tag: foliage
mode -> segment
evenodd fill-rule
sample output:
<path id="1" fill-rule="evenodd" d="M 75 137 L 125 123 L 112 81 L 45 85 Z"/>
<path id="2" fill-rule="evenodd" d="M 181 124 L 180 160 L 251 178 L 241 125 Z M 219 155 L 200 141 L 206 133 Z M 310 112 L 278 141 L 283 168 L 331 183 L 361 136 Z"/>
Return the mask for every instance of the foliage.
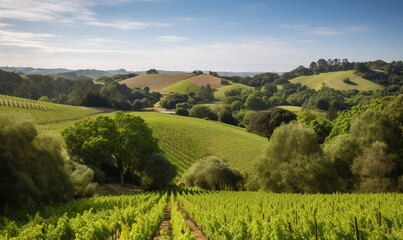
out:
<path id="1" fill-rule="evenodd" d="M 148 74 L 159 74 L 159 72 L 155 69 L 150 69 L 145 73 Z"/>
<path id="2" fill-rule="evenodd" d="M 92 167 L 100 168 L 106 170 L 112 166 L 118 171 L 121 184 L 124 184 L 125 180 L 131 180 L 137 174 L 146 160 L 148 155 L 158 150 L 158 145 L 157 141 L 152 135 L 152 131 L 147 125 L 142 118 L 126 114 L 119 112 L 112 118 L 105 116 L 100 116 L 95 119 L 87 119 L 77 123 L 72 126 L 65 129 L 61 134 L 64 136 L 67 148 L 70 154 L 76 160 L 81 160 L 86 164 Z"/>
<path id="3" fill-rule="evenodd" d="M 187 187 L 199 187 L 204 189 L 215 190 L 239 190 L 242 186 L 242 176 L 239 172 L 235 170 L 230 168 L 228 164 L 224 161 L 214 156 L 209 157 L 196 161 L 191 167 L 183 176 L 183 181 Z"/>
<path id="4" fill-rule="evenodd" d="M 266 137 L 268 140 L 275 129 L 284 123 L 288 123 L 296 119 L 296 115 L 290 111 L 278 108 L 272 108 L 266 111 L 257 112 L 250 120 L 248 126 L 247 124 L 247 129 L 249 132 L 253 132 Z"/>
<path id="5" fill-rule="evenodd" d="M 159 153 L 153 153 L 147 157 L 147 161 L 145 161 L 141 167 L 143 175 L 142 180 L 142 188 L 149 190 L 162 189 L 168 187 L 176 176 L 177 172 L 176 166 L 171 163 L 165 156 Z"/>
<path id="6" fill-rule="evenodd" d="M 354 161 L 352 165 L 352 171 L 360 177 L 360 183 L 358 189 L 359 191 L 368 192 L 382 192 L 395 191 L 397 186 L 393 175 L 397 174 L 396 173 L 396 169 L 398 166 L 398 160 L 397 155 L 388 153 L 388 146 L 382 142 L 376 141 L 371 144 L 371 146 L 363 149 L 363 154 L 357 157 Z"/>
<path id="7" fill-rule="evenodd" d="M 209 107 L 201 105 L 194 105 L 189 111 L 189 116 L 192 117 L 207 119 L 213 120 L 217 120 L 217 116 L 214 112 L 213 113 Z"/>
<path id="8" fill-rule="evenodd" d="M 206 192 L 208 193 L 176 195 L 178 200 L 184 209 L 210 239 L 316 239 L 376 239 L 400 239 L 403 233 L 402 224 L 403 213 L 401 202 L 403 198 L 402 194 L 317 194 L 313 195 L 305 194 L 277 194 L 261 192 Z M 357 228 L 359 236 L 357 238 L 354 218 L 357 218 Z"/>
<path id="9" fill-rule="evenodd" d="M 39 135 L 33 123 L 26 119 L 26 116 L 15 114 L 0 114 L 0 200 L 1 204 L 0 211 L 6 211 L 19 208 L 28 208 L 37 206 L 42 204 L 58 202 L 67 200 L 72 197 L 72 187 L 64 168 L 64 160 L 61 153 L 62 149 L 62 142 L 53 136 L 47 135 Z"/>
<path id="10" fill-rule="evenodd" d="M 258 166 L 257 171 L 260 183 L 262 188 L 277 192 L 315 193 L 322 192 L 328 193 L 337 190 L 337 180 L 335 172 L 331 162 L 326 159 L 323 155 L 320 147 L 316 140 L 316 135 L 313 130 L 295 122 L 281 126 L 275 130 L 271 138 L 267 149 L 266 156 Z"/>

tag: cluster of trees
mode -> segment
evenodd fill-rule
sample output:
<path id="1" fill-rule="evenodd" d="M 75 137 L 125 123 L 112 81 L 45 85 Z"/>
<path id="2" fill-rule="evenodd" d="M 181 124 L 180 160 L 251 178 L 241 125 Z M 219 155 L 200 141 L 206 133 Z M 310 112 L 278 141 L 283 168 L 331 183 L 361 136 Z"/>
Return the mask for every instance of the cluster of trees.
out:
<path id="1" fill-rule="evenodd" d="M 100 107 L 108 107 L 125 110 L 132 109 L 139 109 L 152 106 L 162 97 L 160 93 L 150 92 L 149 88 L 139 89 L 129 89 L 126 85 L 122 85 L 117 82 L 122 76 L 112 77 L 103 77 L 97 80 L 98 85 L 90 78 L 81 76 L 74 81 L 61 77 L 54 78 L 47 75 L 26 75 L 24 78 L 17 74 L 3 71 L 0 70 L 0 94 L 10 95 L 37 100 L 41 99 L 49 99 L 51 102 L 83 106 Z"/>
<path id="2" fill-rule="evenodd" d="M 100 116 L 95 119 L 86 119 L 77 123 L 72 126 L 67 128 L 62 132 L 68 152 L 73 160 L 83 163 L 95 171 L 95 181 L 100 182 L 115 181 L 119 179 L 122 185 L 128 182 L 139 185 L 146 189 L 153 189 L 167 187 L 176 175 L 176 167 L 170 163 L 168 159 L 163 155 L 159 149 L 157 140 L 152 135 L 152 131 L 147 125 L 142 118 L 120 112 L 117 112 L 113 118 L 105 116 Z"/>
<path id="3" fill-rule="evenodd" d="M 403 191 L 403 155 L 402 151 L 403 141 L 403 94 L 395 97 L 388 97 L 376 100 L 367 105 L 361 105 L 343 113 L 332 123 L 320 118 L 305 116 L 301 118 L 299 122 L 292 122 L 276 128 L 271 136 L 265 156 L 256 168 L 256 173 L 248 178 L 246 186 L 250 189 L 257 189 L 261 188 L 275 192 L 315 193 L 322 192 L 380 192 Z"/>
<path id="4" fill-rule="evenodd" d="M 203 85 L 197 93 L 189 92 L 185 94 L 177 93 L 171 93 L 162 97 L 160 103 L 159 103 L 161 107 L 169 109 L 175 109 L 178 115 L 188 116 L 190 115 L 190 111 L 193 107 L 197 107 L 196 103 L 197 104 L 205 102 L 210 102 L 214 100 L 214 91 L 208 83 L 205 87 Z"/>
<path id="5" fill-rule="evenodd" d="M 29 119 L 29 117 L 21 114 L 12 114 L 0 114 L 0 212 L 7 213 L 11 212 L 17 209 L 27 209 L 44 206 L 46 204 L 56 203 L 66 201 L 76 197 L 87 196 L 92 194 L 96 186 L 92 181 L 94 172 L 86 166 L 71 161 L 63 154 L 62 147 L 62 140 L 56 136 L 39 134 L 34 125 Z"/>

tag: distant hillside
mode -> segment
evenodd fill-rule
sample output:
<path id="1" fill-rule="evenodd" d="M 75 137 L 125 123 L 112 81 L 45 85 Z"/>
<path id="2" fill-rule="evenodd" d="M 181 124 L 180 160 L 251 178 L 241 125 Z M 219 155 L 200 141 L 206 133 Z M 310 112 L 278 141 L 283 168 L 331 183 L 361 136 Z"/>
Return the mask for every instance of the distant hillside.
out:
<path id="1" fill-rule="evenodd" d="M 197 75 L 190 73 L 182 73 L 178 74 L 149 74 L 141 75 L 120 81 L 121 84 L 126 84 L 129 88 L 140 87 L 140 88 L 149 87 L 153 91 L 160 91 L 164 92 L 173 90 L 171 89 L 166 90 L 171 86 L 181 81 L 186 80 L 189 82 L 186 84 L 192 83 L 200 87 L 209 84 L 213 88 L 217 89 L 226 86 L 226 85 L 221 84 L 221 79 L 222 78 L 208 75 Z M 179 88 L 176 86 L 172 89 L 179 89 L 181 93 L 186 89 Z M 183 83 L 178 86 L 184 86 Z"/>
<path id="2" fill-rule="evenodd" d="M 73 70 L 62 68 L 51 69 L 43 68 L 20 67 L 0 67 L 0 69 L 4 71 L 25 74 L 32 74 L 51 75 L 56 77 L 60 76 L 61 77 L 65 77 L 71 80 L 75 80 L 80 76 L 84 76 L 89 77 L 94 79 L 103 76 L 111 76 L 121 74 L 126 74 L 131 73 L 124 69 L 114 70 L 109 70 L 105 71 L 103 70 L 89 69 Z"/>
<path id="3" fill-rule="evenodd" d="M 223 100 L 225 97 L 225 92 L 230 90 L 237 89 L 253 89 L 252 87 L 248 86 L 238 83 L 237 84 L 233 84 L 222 87 L 217 89 L 217 90 L 214 94 L 215 99 L 219 100 Z"/>
<path id="4" fill-rule="evenodd" d="M 325 86 L 339 90 L 347 90 L 354 89 L 362 91 L 374 90 L 381 89 L 381 86 L 371 81 L 365 79 L 359 76 L 354 74 L 354 69 L 349 71 L 342 71 L 323 73 L 317 74 L 319 75 L 301 76 L 290 80 L 290 82 L 295 83 L 300 83 L 307 86 L 312 89 L 319 90 L 323 86 Z M 343 79 L 347 79 L 345 78 L 349 78 L 350 82 L 344 82 Z"/>
<path id="5" fill-rule="evenodd" d="M 191 92 L 197 93 L 200 89 L 200 86 L 197 85 L 189 81 L 189 79 L 187 80 L 183 80 L 176 83 L 165 88 L 160 90 L 160 92 L 164 94 L 173 92 L 185 94 Z"/>
<path id="6" fill-rule="evenodd" d="M 121 84 L 125 84 L 130 88 L 140 87 L 141 88 L 148 87 L 153 91 L 160 91 L 160 90 L 176 83 L 182 80 L 188 79 L 189 78 L 195 76 L 195 74 L 186 74 L 180 73 L 182 74 L 145 74 L 130 78 L 120 81 Z"/>

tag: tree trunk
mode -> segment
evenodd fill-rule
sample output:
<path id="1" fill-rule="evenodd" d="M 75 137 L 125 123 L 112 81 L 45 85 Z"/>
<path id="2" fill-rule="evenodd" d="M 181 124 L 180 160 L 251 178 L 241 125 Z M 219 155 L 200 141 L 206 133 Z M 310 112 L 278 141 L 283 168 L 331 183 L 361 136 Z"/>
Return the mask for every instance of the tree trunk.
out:
<path id="1" fill-rule="evenodd" d="M 125 184 L 123 170 L 123 165 L 121 160 L 117 159 L 117 164 L 119 171 L 120 177 L 120 181 L 121 185 L 124 185 Z"/>

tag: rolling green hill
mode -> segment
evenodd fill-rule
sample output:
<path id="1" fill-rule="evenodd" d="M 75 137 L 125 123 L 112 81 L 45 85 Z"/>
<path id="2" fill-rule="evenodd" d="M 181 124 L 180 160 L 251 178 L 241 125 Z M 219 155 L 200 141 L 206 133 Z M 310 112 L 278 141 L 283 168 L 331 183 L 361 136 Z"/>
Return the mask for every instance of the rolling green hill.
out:
<path id="1" fill-rule="evenodd" d="M 298 77 L 289 81 L 295 83 L 300 83 L 307 86 L 312 89 L 319 90 L 323 86 L 325 86 L 339 90 L 347 90 L 354 89 L 362 91 L 375 90 L 383 88 L 379 85 L 354 74 L 354 69 L 349 71 L 343 71 L 324 73 L 320 73 L 319 75 L 303 76 Z M 350 84 L 343 82 L 344 78 L 348 78 L 352 81 Z"/>
<path id="2" fill-rule="evenodd" d="M 183 74 L 147 74 L 134 77 L 130 78 L 120 81 L 121 84 L 125 84 L 130 88 L 139 87 L 141 88 L 148 87 L 153 91 L 159 91 L 164 88 L 168 87 L 171 85 L 183 80 L 196 76 L 195 74 L 187 74 L 181 73 Z"/>
<path id="3" fill-rule="evenodd" d="M 228 161 L 229 165 L 241 171 L 247 171 L 252 169 L 254 165 L 263 154 L 267 143 L 267 139 L 250 133 L 243 129 L 222 123 L 210 121 L 202 119 L 163 114 L 150 112 L 145 112 L 141 113 L 132 113 L 143 118 L 152 128 L 156 137 L 159 139 L 160 146 L 170 160 L 178 166 L 178 170 L 180 174 L 187 170 L 193 162 L 199 159 L 210 155 L 214 155 Z"/>
<path id="4" fill-rule="evenodd" d="M 201 88 L 197 85 L 187 80 L 183 80 L 176 83 L 165 88 L 160 90 L 161 93 L 168 93 L 173 92 L 185 94 L 189 92 L 192 92 L 197 93 L 200 89 Z"/>
<path id="5" fill-rule="evenodd" d="M 215 99 L 219 100 L 223 100 L 225 97 L 225 92 L 230 90 L 237 89 L 252 89 L 252 87 L 245 85 L 237 83 L 235 84 L 229 85 L 216 89 L 218 90 L 214 92 L 214 95 Z"/>
<path id="6" fill-rule="evenodd" d="M 4 95 L 0 95 L 0 112 L 4 113 L 19 112 L 23 112 L 31 115 L 35 123 L 41 124 L 58 123 L 68 121 L 72 121 L 80 119 L 86 116 L 97 114 L 103 111 L 89 108 L 74 106 L 44 102 L 28 99 L 9 96 Z"/>

